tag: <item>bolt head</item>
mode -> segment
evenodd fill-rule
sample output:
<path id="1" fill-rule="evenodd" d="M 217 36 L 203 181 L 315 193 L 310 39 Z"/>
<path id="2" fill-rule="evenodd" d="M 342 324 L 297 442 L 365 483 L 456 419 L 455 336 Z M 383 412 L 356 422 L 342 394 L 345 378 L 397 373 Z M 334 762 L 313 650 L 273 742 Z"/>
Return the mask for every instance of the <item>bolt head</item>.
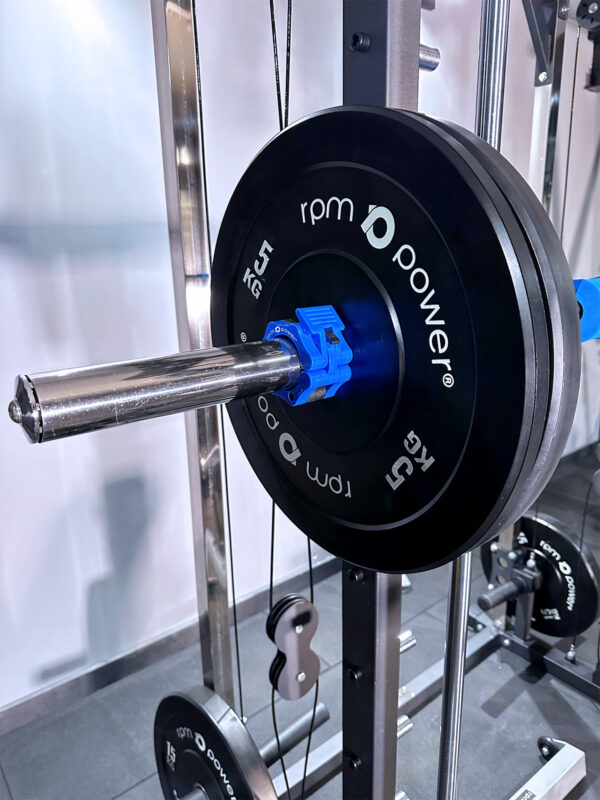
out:
<path id="1" fill-rule="evenodd" d="M 589 15 L 591 15 L 595 14 L 598 10 L 599 6 L 598 2 L 591 2 L 587 10 Z"/>
<path id="2" fill-rule="evenodd" d="M 510 551 L 508 554 L 508 559 L 511 561 L 515 561 L 517 558 L 517 553 L 513 551 Z"/>
<path id="3" fill-rule="evenodd" d="M 505 647 L 509 647 L 510 643 L 510 641 L 508 638 L 504 638 L 502 641 L 502 645 Z"/>
<path id="4" fill-rule="evenodd" d="M 13 399 L 9 404 L 8 409 L 8 413 L 11 420 L 19 425 L 22 421 L 22 412 L 20 407 L 16 399 Z"/>
<path id="5" fill-rule="evenodd" d="M 494 589 L 495 588 L 494 584 L 490 583 L 487 586 L 488 591 L 490 591 Z"/>
<path id="6" fill-rule="evenodd" d="M 363 675 L 362 669 L 354 667 L 350 667 L 347 671 L 348 678 L 353 681 L 357 681 L 361 679 Z"/>
<path id="7" fill-rule="evenodd" d="M 544 756 L 547 757 L 550 755 L 550 749 L 547 745 L 543 745 L 541 748 L 541 751 Z"/>
<path id="8" fill-rule="evenodd" d="M 350 47 L 353 51 L 360 52 L 365 52 L 369 50 L 371 45 L 371 38 L 368 33 L 360 32 L 356 32 L 352 34 L 350 41 Z"/>
<path id="9" fill-rule="evenodd" d="M 364 581 L 364 573 L 362 569 L 355 567 L 348 569 L 347 573 L 350 581 L 360 583 Z"/>
<path id="10" fill-rule="evenodd" d="M 301 683 L 306 679 L 306 675 L 304 672 L 300 672 L 296 677 L 297 681 Z"/>
<path id="11" fill-rule="evenodd" d="M 541 83 L 545 83 L 548 79 L 548 73 L 545 71 L 543 71 L 539 73 L 538 77 L 538 81 Z"/>
<path id="12" fill-rule="evenodd" d="M 496 542 L 492 542 L 490 546 L 490 551 L 493 553 L 497 552 L 499 548 L 498 543 Z"/>
<path id="13" fill-rule="evenodd" d="M 299 635 L 300 634 L 303 632 L 304 628 L 304 626 L 300 624 L 295 626 L 295 633 Z"/>

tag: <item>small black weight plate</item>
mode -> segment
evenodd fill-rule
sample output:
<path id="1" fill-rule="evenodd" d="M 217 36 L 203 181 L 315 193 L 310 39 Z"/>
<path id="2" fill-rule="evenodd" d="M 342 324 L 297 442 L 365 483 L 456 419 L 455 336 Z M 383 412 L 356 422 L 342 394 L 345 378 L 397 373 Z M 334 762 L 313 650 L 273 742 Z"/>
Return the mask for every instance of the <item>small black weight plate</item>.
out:
<path id="1" fill-rule="evenodd" d="M 590 627 L 598 617 L 600 598 L 600 571 L 590 549 L 585 545 L 580 552 L 577 540 L 577 534 L 558 520 L 543 514 L 525 516 L 517 523 L 513 544 L 514 548 L 524 548 L 527 553 L 534 551 L 536 564 L 543 576 L 542 586 L 535 594 L 531 626 L 533 630 L 546 635 L 558 637 L 568 637 L 582 633 Z M 489 579 L 493 555 L 488 542 L 482 546 L 481 554 L 484 571 Z"/>
<path id="2" fill-rule="evenodd" d="M 164 797 L 173 800 L 185 797 L 194 790 L 202 789 L 208 800 L 251 800 L 276 800 L 277 796 L 265 764 L 249 732 L 230 706 L 218 695 L 206 687 L 198 686 L 185 693 L 169 695 L 162 700 L 158 707 L 155 719 L 154 734 L 155 753 L 158 773 Z"/>
<path id="3" fill-rule="evenodd" d="M 293 316 L 296 307 L 332 303 L 346 324 L 345 335 L 354 351 L 353 378 L 330 400 L 292 409 L 273 395 L 235 402 L 228 407 L 235 430 L 256 473 L 282 510 L 323 547 L 351 562 L 383 571 L 415 571 L 448 561 L 499 530 L 502 513 L 520 478 L 533 423 L 537 375 L 529 297 L 511 239 L 496 207 L 470 167 L 436 128 L 405 114 L 388 110 L 344 108 L 319 113 L 289 128 L 262 151 L 239 182 L 224 217 L 213 261 L 213 337 L 216 345 L 261 339 L 268 321 Z"/>
<path id="4" fill-rule="evenodd" d="M 545 299 L 551 347 L 551 392 L 544 435 L 539 454 L 527 489 L 523 496 L 523 507 L 530 505 L 540 493 L 550 478 L 564 449 L 571 427 L 577 403 L 581 364 L 581 340 L 579 314 L 569 267 L 559 239 L 550 220 L 530 187 L 518 171 L 495 150 L 477 136 L 449 122 L 434 120 L 436 124 L 451 133 L 470 150 L 496 182 L 510 204 L 529 242 Z"/>

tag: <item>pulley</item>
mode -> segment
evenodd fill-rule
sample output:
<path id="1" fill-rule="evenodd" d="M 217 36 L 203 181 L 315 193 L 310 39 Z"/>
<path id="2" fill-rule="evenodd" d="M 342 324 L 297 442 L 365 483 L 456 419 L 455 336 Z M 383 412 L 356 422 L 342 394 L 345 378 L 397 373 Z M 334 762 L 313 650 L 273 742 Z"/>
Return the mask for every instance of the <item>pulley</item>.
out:
<path id="1" fill-rule="evenodd" d="M 560 521 L 545 514 L 532 514 L 522 518 L 515 527 L 512 551 L 508 555 L 499 550 L 494 540 L 483 545 L 481 553 L 483 568 L 488 579 L 496 586 L 492 594 L 511 588 L 513 571 L 527 570 L 527 562 L 541 575 L 536 588 L 529 588 L 534 594 L 531 622 L 531 628 L 539 633 L 556 637 L 568 637 L 581 634 L 593 624 L 600 612 L 600 569 L 590 548 L 584 543 L 582 548 L 577 540 L 577 533 Z M 511 600 L 519 593 L 507 591 L 504 600 Z"/>
<path id="2" fill-rule="evenodd" d="M 580 330 L 578 307 L 566 260 L 550 222 L 530 189 L 503 157 L 463 129 L 414 114 L 381 109 L 344 107 L 318 113 L 288 128 L 265 147 L 240 180 L 223 219 L 213 264 L 212 316 L 215 350 L 44 376 L 21 376 L 11 414 L 39 440 L 228 400 L 233 426 L 257 475 L 282 511 L 317 543 L 349 562 L 382 571 L 407 572 L 444 564 L 519 519 L 546 484 L 562 452 L 572 420 L 579 386 Z"/>

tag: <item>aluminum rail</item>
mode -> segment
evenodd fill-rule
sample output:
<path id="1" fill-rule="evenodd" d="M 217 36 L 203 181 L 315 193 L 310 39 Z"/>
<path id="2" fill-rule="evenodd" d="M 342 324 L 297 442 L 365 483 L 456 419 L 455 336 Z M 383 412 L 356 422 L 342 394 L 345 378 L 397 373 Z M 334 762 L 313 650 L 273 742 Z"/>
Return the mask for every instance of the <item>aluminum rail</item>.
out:
<path id="1" fill-rule="evenodd" d="M 16 380 L 15 397 L 8 406 L 11 420 L 20 424 L 31 443 L 40 443 L 118 425 L 215 405 L 236 399 L 274 391 L 298 380 L 301 370 L 297 353 L 278 342 L 260 342 L 180 353 L 163 357 L 116 363 L 31 375 L 19 375 Z"/>

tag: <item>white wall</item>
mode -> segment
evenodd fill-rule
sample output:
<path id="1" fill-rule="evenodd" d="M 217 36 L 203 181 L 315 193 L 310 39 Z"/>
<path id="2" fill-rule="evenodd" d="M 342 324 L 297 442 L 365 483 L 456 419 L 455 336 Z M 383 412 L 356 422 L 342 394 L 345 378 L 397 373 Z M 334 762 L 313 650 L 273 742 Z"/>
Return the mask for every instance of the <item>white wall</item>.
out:
<path id="1" fill-rule="evenodd" d="M 171 352 L 177 349 L 171 284 L 149 5 L 148 0 L 21 0 L 20 4 L 0 1 L 0 387 L 8 402 L 15 373 Z M 0 541 L 0 707 L 128 651 L 194 619 L 195 600 L 183 419 L 173 417 L 37 447 L 29 446 L 18 429 L 0 415 L 2 534 Z M 204 92 L 209 201 L 213 240 L 231 191 L 245 166 L 277 129 L 268 4 L 265 0 L 199 0 L 201 66 Z M 437 73 L 422 76 L 421 110 L 473 126 L 479 13 L 473 0 L 438 0 L 436 10 L 423 13 L 423 42 L 442 48 L 442 63 Z M 303 0 L 295 4 L 290 118 L 341 102 L 341 0 Z M 598 249 L 592 240 L 594 214 L 584 215 L 586 201 L 600 207 L 597 167 L 600 97 L 577 90 L 566 243 L 578 275 L 599 272 Z M 232 516 L 238 593 L 241 597 L 267 585 L 270 505 L 229 429 L 227 440 L 233 503 Z M 529 169 L 534 61 L 520 1 L 513 4 L 503 150 L 525 174 Z M 598 421 L 598 346 L 594 343 L 584 347 L 587 369 L 573 447 L 589 441 Z M 282 577 L 305 567 L 305 539 L 278 515 L 277 575 Z M 590 58 L 589 42 L 580 44 L 580 86 Z M 283 42 L 285 4 L 279 0 L 280 29 Z"/>
<path id="2" fill-rule="evenodd" d="M 148 0 L 52 0 L 24 3 L 0 3 L 0 294 L 0 382 L 5 402 L 10 398 L 15 374 L 152 355 L 177 351 L 150 16 Z M 194 619 L 196 607 L 183 418 L 177 416 L 32 448 L 6 415 L 0 417 L 2 532 L 0 546 L 1 707 L 133 649 Z M 221 114 L 219 83 L 226 83 L 217 54 L 232 51 L 225 31 L 206 63 L 208 149 L 220 143 L 220 130 L 228 147 L 209 153 L 211 217 L 215 231 L 235 180 L 274 129 L 268 86 L 271 73 L 266 61 L 247 72 L 245 79 L 250 87 L 257 75 L 256 101 L 251 108 L 237 107 L 233 98 L 222 106 L 234 111 L 234 120 Z M 242 597 L 268 585 L 270 504 L 231 435 L 229 439 L 236 564 L 238 596 Z M 306 540 L 284 517 L 278 517 L 276 578 L 306 569 Z M 312 108 L 335 103 L 330 86 L 319 87 Z M 202 26 L 204 47 L 225 17 Z M 259 30 L 261 14 L 249 16 Z M 213 13 L 222 7 L 210 3 L 206 10 Z M 315 561 L 327 556 L 315 547 Z"/>

